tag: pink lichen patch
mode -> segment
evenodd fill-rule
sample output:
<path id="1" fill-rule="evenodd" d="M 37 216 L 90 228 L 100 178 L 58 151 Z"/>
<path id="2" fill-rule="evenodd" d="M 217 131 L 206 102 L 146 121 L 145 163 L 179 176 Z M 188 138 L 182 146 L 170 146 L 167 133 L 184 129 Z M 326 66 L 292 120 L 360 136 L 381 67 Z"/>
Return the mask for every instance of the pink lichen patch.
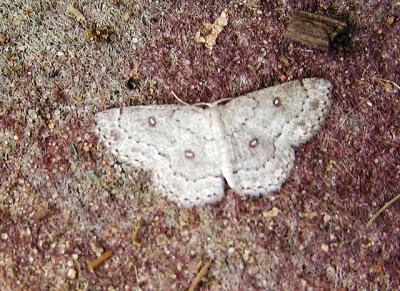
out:
<path id="1" fill-rule="evenodd" d="M 42 135 L 46 136 L 40 140 L 40 145 L 43 155 L 38 158 L 37 162 L 39 166 L 47 171 L 49 175 L 53 176 L 54 175 L 58 176 L 60 173 L 69 174 L 73 173 L 80 167 L 85 170 L 94 170 L 92 163 L 95 158 L 95 151 L 94 147 L 98 142 L 98 138 L 94 132 L 73 119 L 68 124 L 62 128 L 55 128 L 54 125 L 47 128 L 42 131 Z"/>
<path id="2" fill-rule="evenodd" d="M 12 116 L 5 114 L 0 116 L 0 120 L 2 128 L 11 128 L 16 125 L 16 121 Z"/>
<path id="3" fill-rule="evenodd" d="M 51 173 L 55 174 L 57 172 L 65 173 L 69 168 L 69 159 L 68 161 L 65 145 L 57 136 L 49 136 L 43 141 L 42 148 L 44 153 L 41 160 L 42 165 L 45 169 Z"/>

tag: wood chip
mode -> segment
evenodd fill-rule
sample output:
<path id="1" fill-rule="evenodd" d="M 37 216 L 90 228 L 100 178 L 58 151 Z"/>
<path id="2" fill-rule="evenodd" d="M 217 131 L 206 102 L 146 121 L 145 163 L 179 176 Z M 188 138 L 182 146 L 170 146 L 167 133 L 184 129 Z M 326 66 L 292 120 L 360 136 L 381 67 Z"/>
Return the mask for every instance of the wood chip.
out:
<path id="1" fill-rule="evenodd" d="M 97 267 L 103 263 L 113 255 L 112 251 L 104 251 L 106 252 L 102 253 L 103 254 L 94 260 L 92 261 L 87 261 L 88 268 L 91 270 L 93 270 Z"/>
<path id="2" fill-rule="evenodd" d="M 306 12 L 302 11 L 292 17 L 286 30 L 282 35 L 286 38 L 298 42 L 308 47 L 326 51 L 337 36 L 344 31 L 347 26 L 347 24 L 328 17 Z"/>

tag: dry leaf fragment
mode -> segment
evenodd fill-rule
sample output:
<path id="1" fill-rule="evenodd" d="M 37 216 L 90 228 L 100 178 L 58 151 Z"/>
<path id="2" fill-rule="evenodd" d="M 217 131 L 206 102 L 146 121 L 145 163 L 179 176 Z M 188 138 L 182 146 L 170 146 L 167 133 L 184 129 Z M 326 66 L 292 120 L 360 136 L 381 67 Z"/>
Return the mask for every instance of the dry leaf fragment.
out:
<path id="1" fill-rule="evenodd" d="M 221 12 L 221 15 L 217 18 L 213 24 L 207 23 L 203 24 L 202 29 L 203 32 L 204 30 L 204 36 L 203 36 L 201 31 L 196 32 L 195 37 L 195 42 L 200 43 L 204 43 L 206 48 L 212 50 L 220 33 L 221 33 L 223 29 L 228 23 L 228 16 L 227 11 L 226 9 Z"/>
<path id="2" fill-rule="evenodd" d="M 287 68 L 290 67 L 290 62 L 288 58 L 284 55 L 281 55 L 279 58 L 280 62 Z"/>
<path id="3" fill-rule="evenodd" d="M 264 211 L 263 214 L 264 217 L 267 218 L 271 218 L 276 217 L 278 216 L 280 211 L 277 207 L 273 207 L 272 209 L 268 211 Z"/>
<path id="4" fill-rule="evenodd" d="M 137 236 L 141 226 L 141 219 L 138 219 L 135 224 L 131 233 L 131 237 L 133 246 L 137 248 L 140 248 L 141 246 L 141 242 L 139 241 L 138 240 Z"/>
<path id="5" fill-rule="evenodd" d="M 42 203 L 40 206 L 39 204 L 35 213 L 32 218 L 34 222 L 38 222 L 48 217 L 51 213 L 51 209 L 47 203 Z"/>
<path id="6" fill-rule="evenodd" d="M 7 39 L 5 35 L 0 35 L 0 45 L 5 45 L 7 41 Z"/>
<path id="7" fill-rule="evenodd" d="M 336 161 L 332 160 L 331 159 L 326 167 L 326 171 L 329 172 L 337 165 Z"/>
<path id="8" fill-rule="evenodd" d="M 386 21 L 387 25 L 392 26 L 390 25 L 394 24 L 395 20 L 395 17 L 393 16 L 389 16 Z"/>
<path id="9" fill-rule="evenodd" d="M 85 32 L 85 37 L 87 41 L 102 43 L 107 43 L 112 41 L 114 33 L 112 29 L 107 26 L 101 27 L 97 27 L 95 24 L 91 27 L 86 29 Z"/>
<path id="10" fill-rule="evenodd" d="M 82 13 L 71 4 L 67 6 L 67 12 L 73 16 L 77 21 L 81 23 L 85 23 L 86 21 L 86 20 Z"/>
<path id="11" fill-rule="evenodd" d="M 132 16 L 132 12 L 131 11 L 127 11 L 129 12 L 124 13 L 122 17 L 122 19 L 126 22 L 128 22 L 131 16 Z"/>

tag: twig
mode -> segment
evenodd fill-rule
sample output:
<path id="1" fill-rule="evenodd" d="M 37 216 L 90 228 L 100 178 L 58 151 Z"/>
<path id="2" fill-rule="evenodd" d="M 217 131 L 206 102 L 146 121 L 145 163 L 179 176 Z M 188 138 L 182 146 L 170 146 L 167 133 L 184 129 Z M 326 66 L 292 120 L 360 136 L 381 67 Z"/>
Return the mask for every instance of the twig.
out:
<path id="1" fill-rule="evenodd" d="M 202 279 L 207 273 L 211 265 L 211 261 L 208 261 L 200 270 L 195 277 L 190 285 L 190 286 L 188 289 L 188 291 L 194 291 L 199 284 Z"/>
<path id="2" fill-rule="evenodd" d="M 398 200 L 400 199 L 400 193 L 388 202 L 381 208 L 379 210 L 369 221 L 367 224 L 367 227 L 370 227 L 376 218 L 382 213 L 389 207 Z"/>
<path id="3" fill-rule="evenodd" d="M 370 66 L 370 64 L 368 64 L 368 65 L 363 72 L 361 76 L 362 79 L 364 76 L 364 75 L 369 68 Z"/>
<path id="4" fill-rule="evenodd" d="M 373 80 L 380 82 L 382 84 L 391 84 L 391 85 L 399 90 L 400 90 L 400 86 L 396 83 L 393 81 L 380 78 L 374 77 L 369 77 Z"/>
<path id="5" fill-rule="evenodd" d="M 104 251 L 99 257 L 92 261 L 87 261 L 88 268 L 91 270 L 93 270 L 113 255 L 112 251 Z"/>
<path id="6" fill-rule="evenodd" d="M 139 248 L 141 247 L 141 243 L 142 242 L 138 241 L 137 236 L 141 226 L 141 219 L 139 218 L 136 222 L 131 233 L 131 237 L 132 243 L 134 247 Z"/>
<path id="7" fill-rule="evenodd" d="M 139 285 L 140 282 L 137 268 L 135 264 L 133 264 L 135 275 L 137 284 L 138 283 Z"/>

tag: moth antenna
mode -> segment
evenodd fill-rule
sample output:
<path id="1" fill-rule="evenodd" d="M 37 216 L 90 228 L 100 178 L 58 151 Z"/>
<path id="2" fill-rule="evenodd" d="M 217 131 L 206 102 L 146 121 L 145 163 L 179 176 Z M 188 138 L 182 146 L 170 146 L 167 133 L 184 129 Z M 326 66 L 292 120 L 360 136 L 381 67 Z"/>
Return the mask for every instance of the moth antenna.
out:
<path id="1" fill-rule="evenodd" d="M 201 106 L 212 107 L 218 105 L 227 101 L 229 101 L 233 98 L 224 98 L 219 100 L 218 100 L 212 103 L 202 102 L 197 103 L 193 104 L 195 106 Z M 172 90 L 171 92 L 172 94 L 177 101 L 184 105 L 192 105 L 179 98 Z"/>
<path id="2" fill-rule="evenodd" d="M 213 103 L 199 102 L 201 103 L 195 103 L 194 106 L 199 106 L 202 107 L 200 106 L 212 107 Z"/>
<path id="3" fill-rule="evenodd" d="M 212 103 L 196 103 L 193 105 L 200 106 L 214 107 L 216 106 L 227 101 L 229 101 L 233 99 L 234 98 L 225 98 L 218 100 Z"/>
<path id="4" fill-rule="evenodd" d="M 234 98 L 225 98 L 218 100 L 213 103 L 214 105 L 218 105 L 225 102 L 232 100 Z"/>
<path id="5" fill-rule="evenodd" d="M 187 105 L 191 106 L 191 104 L 188 103 L 179 98 L 172 90 L 171 92 L 172 94 L 176 100 L 184 105 Z M 214 104 L 213 103 L 209 103 L 199 102 L 201 103 L 196 103 L 192 105 L 194 106 L 203 106 L 210 107 Z"/>
<path id="6" fill-rule="evenodd" d="M 171 92 L 172 94 L 176 100 L 184 105 L 190 105 L 190 104 L 186 102 L 181 99 L 172 91 Z"/>

